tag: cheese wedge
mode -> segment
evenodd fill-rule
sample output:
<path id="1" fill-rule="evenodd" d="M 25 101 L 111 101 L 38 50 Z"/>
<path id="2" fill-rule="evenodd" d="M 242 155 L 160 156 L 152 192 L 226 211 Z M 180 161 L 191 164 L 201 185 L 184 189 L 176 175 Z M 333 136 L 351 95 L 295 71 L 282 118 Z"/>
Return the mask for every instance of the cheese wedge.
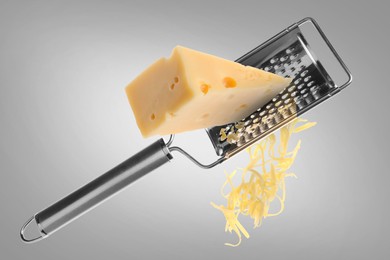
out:
<path id="1" fill-rule="evenodd" d="M 125 89 L 138 126 L 143 136 L 148 137 L 154 135 L 164 135 L 227 124 L 244 118 L 263 105 L 288 86 L 291 80 L 265 71 L 190 49 L 180 46 L 176 46 L 169 59 L 163 58 L 159 59 L 131 82 Z"/>

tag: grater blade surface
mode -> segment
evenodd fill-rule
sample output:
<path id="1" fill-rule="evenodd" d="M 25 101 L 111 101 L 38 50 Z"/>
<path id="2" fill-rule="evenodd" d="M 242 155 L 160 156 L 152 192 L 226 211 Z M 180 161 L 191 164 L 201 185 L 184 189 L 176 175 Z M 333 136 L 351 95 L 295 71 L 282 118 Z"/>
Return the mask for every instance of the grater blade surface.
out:
<path id="1" fill-rule="evenodd" d="M 237 153 L 256 142 L 262 139 L 294 119 L 338 92 L 342 88 L 335 84 L 321 63 L 316 57 L 302 33 L 297 23 L 296 26 L 290 27 L 276 36 L 237 60 L 236 62 L 265 70 L 279 75 L 285 77 L 293 78 L 291 84 L 266 104 L 255 111 L 250 115 L 238 122 L 206 129 L 217 154 L 227 159 Z M 227 135 L 235 134 L 236 138 L 233 142 L 225 140 L 221 141 L 220 134 L 222 129 Z M 334 53 L 349 76 L 350 80 L 341 87 L 344 87 L 350 83 L 351 79 L 351 75 L 329 42 L 327 42 L 329 46 Z M 240 124 L 239 130 L 234 126 Z M 327 41 L 324 35 L 321 36 Z"/>

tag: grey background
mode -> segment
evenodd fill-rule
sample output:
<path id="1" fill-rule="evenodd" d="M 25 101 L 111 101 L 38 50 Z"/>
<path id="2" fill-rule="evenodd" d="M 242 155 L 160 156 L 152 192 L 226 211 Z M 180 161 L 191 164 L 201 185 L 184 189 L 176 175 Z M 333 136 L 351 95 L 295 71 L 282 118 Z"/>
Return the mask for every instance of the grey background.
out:
<path id="1" fill-rule="evenodd" d="M 0 0 L 0 219 L 0 259 L 242 259 L 384 259 L 389 257 L 389 175 L 388 98 L 390 93 L 388 81 L 389 15 L 385 1 L 210 1 L 175 2 L 121 1 L 8 1 Z M 316 127 L 300 135 L 303 144 L 293 170 L 300 178 L 288 180 L 286 208 L 282 216 L 266 219 L 260 229 L 252 230 L 250 221 L 242 219 L 252 236 L 238 248 L 225 247 L 222 243 L 234 241 L 237 237 L 224 233 L 224 217 L 209 205 L 210 201 L 223 203 L 218 191 L 224 179 L 224 170 L 230 171 L 246 162 L 244 153 L 220 166 L 208 171 L 200 169 L 179 155 L 171 162 L 45 240 L 31 245 L 22 244 L 18 236 L 19 228 L 31 215 L 96 177 L 152 142 L 157 138 L 143 139 L 138 131 L 124 92 L 124 87 L 138 74 L 160 56 L 168 56 L 173 47 L 179 44 L 234 60 L 291 24 L 307 16 L 312 16 L 317 20 L 355 76 L 352 85 L 333 99 L 307 114 L 306 118 L 319 122 Z M 215 159 L 204 131 L 180 135 L 176 142 L 204 161 Z"/>

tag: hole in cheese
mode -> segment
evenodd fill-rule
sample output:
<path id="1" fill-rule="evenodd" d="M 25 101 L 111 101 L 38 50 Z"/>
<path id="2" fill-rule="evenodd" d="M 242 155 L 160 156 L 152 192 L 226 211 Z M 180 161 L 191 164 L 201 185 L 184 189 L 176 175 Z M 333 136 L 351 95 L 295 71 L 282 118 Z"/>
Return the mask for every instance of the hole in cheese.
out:
<path id="1" fill-rule="evenodd" d="M 200 116 L 195 120 L 199 122 L 206 120 L 208 117 L 209 119 L 210 114 L 208 113 L 204 113 L 204 114 Z"/>
<path id="2" fill-rule="evenodd" d="M 238 111 L 247 107 L 247 104 L 242 104 L 237 108 L 234 110 Z"/>
<path id="3" fill-rule="evenodd" d="M 143 136 L 148 137 L 155 135 L 166 135 L 226 124 L 240 120 L 250 114 L 255 107 L 260 107 L 268 102 L 271 98 L 289 85 L 291 80 L 254 68 L 249 69 L 255 74 L 251 81 L 246 79 L 247 69 L 243 65 L 183 47 L 176 46 L 170 57 L 159 59 L 129 84 L 126 88 L 126 93 L 133 111 L 138 126 Z M 168 120 L 167 112 L 175 112 L 178 116 L 173 120 Z M 219 111 L 221 107 L 229 107 L 232 113 Z M 209 118 L 198 121 L 204 113 L 210 113 Z M 248 106 L 235 111 L 244 101 Z M 268 94 L 264 92 L 270 87 L 273 91 Z M 151 113 L 155 113 L 155 120 L 151 119 Z M 270 81 L 266 80 L 271 77 Z"/>
<path id="4" fill-rule="evenodd" d="M 150 117 L 151 120 L 155 120 L 156 117 L 154 113 L 152 113 Z"/>
<path id="5" fill-rule="evenodd" d="M 200 89 L 205 95 L 208 93 L 210 86 L 209 85 L 204 83 L 205 84 L 201 84 Z"/>
<path id="6" fill-rule="evenodd" d="M 226 88 L 233 88 L 237 86 L 236 80 L 230 77 L 226 77 L 223 79 L 223 83 L 225 87 Z"/>

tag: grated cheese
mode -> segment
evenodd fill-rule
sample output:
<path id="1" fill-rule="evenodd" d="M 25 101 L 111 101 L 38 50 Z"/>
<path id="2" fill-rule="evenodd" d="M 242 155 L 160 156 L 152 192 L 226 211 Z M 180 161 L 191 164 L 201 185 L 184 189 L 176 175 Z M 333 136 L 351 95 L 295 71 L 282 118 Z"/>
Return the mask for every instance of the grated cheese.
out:
<path id="1" fill-rule="evenodd" d="M 241 169 L 241 183 L 237 186 L 234 185 L 232 180 L 238 171 L 237 169 L 230 174 L 226 174 L 226 180 L 221 189 L 221 194 L 227 201 L 227 205 L 217 205 L 211 201 L 211 205 L 222 212 L 226 220 L 225 231 L 234 232 L 238 237 L 237 244 L 225 243 L 228 246 L 239 246 L 242 240 L 242 235 L 247 238 L 250 237 L 248 232 L 243 226 L 238 219 L 239 215 L 249 216 L 254 222 L 254 228 L 260 227 L 264 218 L 278 215 L 283 213 L 286 194 L 285 189 L 285 177 L 297 177 L 292 173 L 286 173 L 292 165 L 302 142 L 299 140 L 292 152 L 288 152 L 288 145 L 290 138 L 293 133 L 297 133 L 309 128 L 317 124 L 303 119 L 298 118 L 280 129 L 280 141 L 278 146 L 275 134 L 272 134 L 266 138 L 246 149 L 249 155 L 249 163 L 245 168 Z M 279 204 L 279 210 L 275 212 L 269 212 L 270 205 L 275 199 Z M 229 192 L 225 193 L 226 187 L 230 188 Z M 297 126 L 298 123 L 304 123 L 303 125 Z M 227 138 L 229 142 L 229 134 Z"/>

